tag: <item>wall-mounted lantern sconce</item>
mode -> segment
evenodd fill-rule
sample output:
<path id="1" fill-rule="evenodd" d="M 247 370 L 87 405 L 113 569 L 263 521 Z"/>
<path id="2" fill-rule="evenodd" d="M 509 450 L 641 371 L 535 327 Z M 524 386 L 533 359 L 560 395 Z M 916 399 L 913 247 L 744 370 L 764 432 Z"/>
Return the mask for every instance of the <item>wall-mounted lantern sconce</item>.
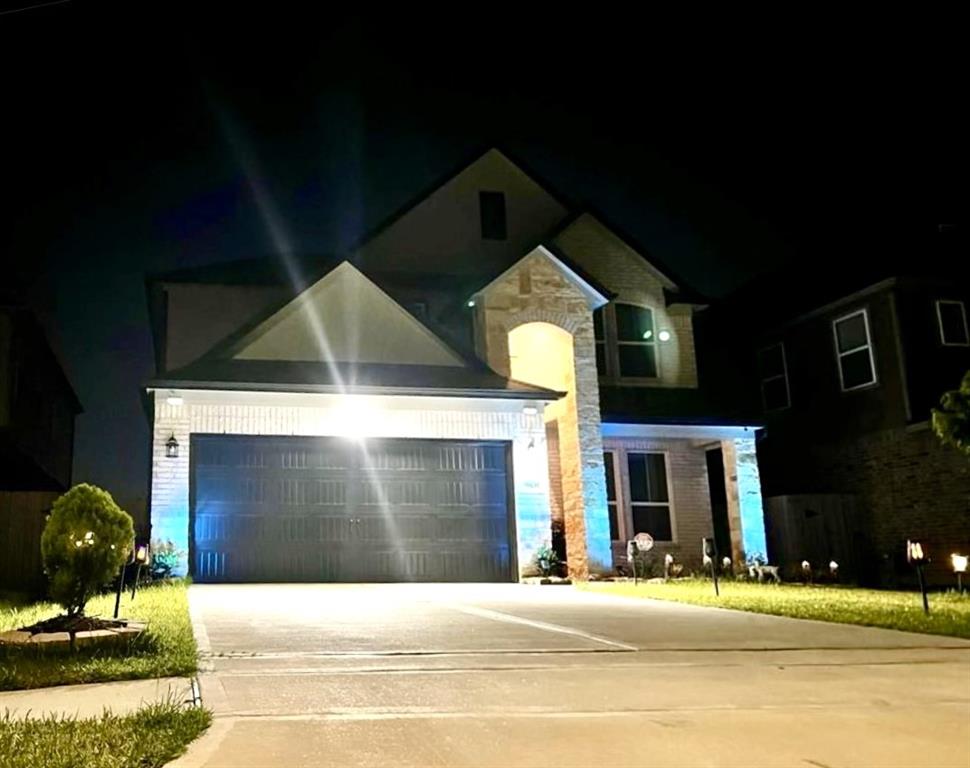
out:
<path id="1" fill-rule="evenodd" d="M 914 565 L 916 570 L 923 603 L 924 613 L 929 614 L 929 609 L 926 585 L 923 572 L 923 566 L 925 559 L 924 551 L 921 543 L 917 541 L 907 540 L 906 545 L 906 550 L 907 560 L 910 564 Z"/>
<path id="2" fill-rule="evenodd" d="M 179 454 L 179 443 L 173 434 L 166 443 L 166 458 L 178 458 Z"/>
<path id="3" fill-rule="evenodd" d="M 661 330 L 658 335 L 658 337 L 661 342 L 665 342 L 669 341 L 671 337 L 671 333 L 667 330 Z"/>

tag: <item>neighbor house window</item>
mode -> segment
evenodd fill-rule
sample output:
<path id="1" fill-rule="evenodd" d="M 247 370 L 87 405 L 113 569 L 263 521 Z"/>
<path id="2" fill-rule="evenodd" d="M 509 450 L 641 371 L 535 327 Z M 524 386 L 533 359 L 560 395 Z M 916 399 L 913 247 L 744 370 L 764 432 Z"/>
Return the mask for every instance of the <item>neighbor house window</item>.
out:
<path id="1" fill-rule="evenodd" d="M 779 342 L 760 351 L 758 357 L 763 402 L 766 411 L 778 410 L 790 407 L 790 393 L 788 380 L 787 365 L 784 344 Z"/>
<path id="2" fill-rule="evenodd" d="M 630 507 L 634 533 L 647 532 L 657 541 L 673 541 L 670 502 L 668 487 L 665 455 L 661 453 L 627 453 L 630 489 Z"/>
<path id="3" fill-rule="evenodd" d="M 833 326 L 841 386 L 843 391 L 848 391 L 874 384 L 876 380 L 873 352 L 867 311 L 863 309 L 835 320 Z"/>
<path id="4" fill-rule="evenodd" d="M 481 235 L 483 239 L 496 240 L 505 240 L 507 236 L 506 211 L 505 195 L 501 192 L 487 191 L 481 191 L 479 195 L 481 228 Z"/>
<path id="5" fill-rule="evenodd" d="M 970 334 L 968 328 L 964 302 L 951 300 L 937 300 L 936 309 L 941 341 L 944 346 L 970 346 Z"/>
<path id="6" fill-rule="evenodd" d="M 620 541 L 617 491 L 615 457 L 615 453 L 608 451 L 603 453 L 606 479 L 607 501 L 611 541 Z"/>

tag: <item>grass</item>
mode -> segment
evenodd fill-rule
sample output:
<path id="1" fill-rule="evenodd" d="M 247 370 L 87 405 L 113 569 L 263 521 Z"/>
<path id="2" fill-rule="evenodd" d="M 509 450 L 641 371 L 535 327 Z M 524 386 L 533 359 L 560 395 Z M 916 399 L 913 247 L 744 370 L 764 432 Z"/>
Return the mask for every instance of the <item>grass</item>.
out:
<path id="1" fill-rule="evenodd" d="M 176 582 L 140 588 L 133 603 L 128 592 L 122 599 L 121 616 L 148 622 L 148 627 L 128 648 L 100 649 L 91 648 L 70 652 L 44 652 L 32 649 L 0 648 L 0 690 L 24 689 L 66 684 L 86 683 L 192 674 L 197 670 L 197 654 L 188 611 L 187 584 Z M 50 603 L 15 604 L 0 602 L 0 632 L 31 624 L 60 613 L 59 607 Z M 103 595 L 92 600 L 87 607 L 87 615 L 113 616 L 115 595 Z"/>
<path id="2" fill-rule="evenodd" d="M 796 618 L 878 627 L 913 632 L 970 638 L 970 596 L 953 593 L 930 594 L 930 615 L 923 614 L 920 594 L 912 592 L 884 591 L 831 586 L 812 586 L 788 584 L 776 585 L 728 581 L 720 583 L 721 597 L 715 597 L 712 584 L 707 580 L 684 579 L 663 583 L 595 582 L 576 585 L 583 590 L 615 595 L 658 599 Z"/>
<path id="3" fill-rule="evenodd" d="M 55 718 L 15 720 L 7 715 L 0 719 L 0 768 L 77 768 L 157 768 L 183 753 L 187 745 L 204 731 L 211 723 L 211 714 L 203 709 L 186 707 L 172 703 L 159 703 L 150 705 L 130 715 L 118 716 L 107 713 L 98 718 L 81 720 Z"/>

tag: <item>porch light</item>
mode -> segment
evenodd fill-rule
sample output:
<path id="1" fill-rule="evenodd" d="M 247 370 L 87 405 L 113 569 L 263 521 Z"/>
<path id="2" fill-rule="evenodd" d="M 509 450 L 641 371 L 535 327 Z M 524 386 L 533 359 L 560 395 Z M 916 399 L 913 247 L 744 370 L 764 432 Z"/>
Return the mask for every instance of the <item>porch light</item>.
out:
<path id="1" fill-rule="evenodd" d="M 536 406 L 528 405 L 522 408 L 522 414 L 529 416 L 533 416 L 538 414 L 538 409 Z"/>
<path id="2" fill-rule="evenodd" d="M 476 303 L 474 299 L 468 299 L 466 306 L 470 308 L 475 307 Z"/>
<path id="3" fill-rule="evenodd" d="M 173 433 L 173 435 L 166 441 L 166 458 L 178 458 L 179 454 L 179 444 Z"/>
<path id="4" fill-rule="evenodd" d="M 661 330 L 658 335 L 658 337 L 661 342 L 665 342 L 670 340 L 671 336 L 670 332 L 666 330 Z"/>

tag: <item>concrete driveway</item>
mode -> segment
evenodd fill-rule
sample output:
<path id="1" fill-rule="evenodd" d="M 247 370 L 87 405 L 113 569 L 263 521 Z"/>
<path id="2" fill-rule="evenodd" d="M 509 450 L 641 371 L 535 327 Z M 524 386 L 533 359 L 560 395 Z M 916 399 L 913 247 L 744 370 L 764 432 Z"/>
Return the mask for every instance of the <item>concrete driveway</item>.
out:
<path id="1" fill-rule="evenodd" d="M 583 593 L 568 587 L 509 585 L 195 585 L 190 592 L 195 631 L 205 657 L 201 680 L 203 700 L 216 714 L 215 724 L 177 766 L 588 766 L 803 766 L 815 768 L 970 765 L 970 643 L 942 638 Z"/>

